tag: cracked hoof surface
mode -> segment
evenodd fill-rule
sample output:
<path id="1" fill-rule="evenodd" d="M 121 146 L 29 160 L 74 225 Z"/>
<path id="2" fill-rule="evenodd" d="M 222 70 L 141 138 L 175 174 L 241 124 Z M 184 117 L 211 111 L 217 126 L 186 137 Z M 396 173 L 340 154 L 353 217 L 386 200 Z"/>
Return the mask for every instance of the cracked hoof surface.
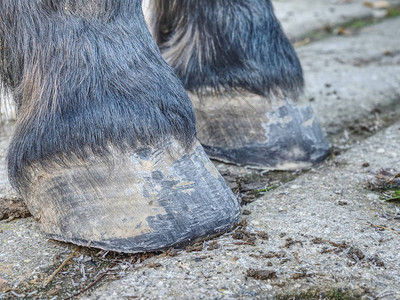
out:
<path id="1" fill-rule="evenodd" d="M 239 212 L 239 205 L 237 200 L 204 152 L 197 140 L 190 149 L 185 149 L 176 141 L 172 141 L 160 149 L 146 147 L 140 148 L 128 154 L 112 150 L 112 159 L 104 160 L 94 158 L 84 161 L 76 161 L 67 166 L 51 168 L 46 171 L 39 167 L 32 169 L 32 183 L 26 191 L 24 198 L 30 210 L 46 234 L 51 238 L 62 241 L 109 250 L 131 253 L 160 250 L 185 244 L 192 240 L 209 236 L 228 230 L 237 219 Z"/>

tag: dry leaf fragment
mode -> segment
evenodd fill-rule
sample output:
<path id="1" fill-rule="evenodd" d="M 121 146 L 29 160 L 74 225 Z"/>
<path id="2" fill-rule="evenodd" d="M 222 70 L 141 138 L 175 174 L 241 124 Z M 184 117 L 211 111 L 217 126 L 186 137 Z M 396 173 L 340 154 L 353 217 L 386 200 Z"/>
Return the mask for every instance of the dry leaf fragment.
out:
<path id="1" fill-rule="evenodd" d="M 390 172 L 383 169 L 382 169 L 376 174 L 375 178 L 376 176 L 377 179 L 384 180 L 387 182 L 389 182 L 394 179 L 395 176 L 391 173 Z"/>
<path id="2" fill-rule="evenodd" d="M 363 4 L 368 7 L 370 8 L 377 9 L 385 9 L 390 7 L 390 3 L 387 1 L 375 1 L 373 2 L 369 1 L 365 1 Z"/>
<path id="3" fill-rule="evenodd" d="M 1 278 L 0 279 L 0 291 L 1 293 L 5 293 L 11 290 L 10 286 L 9 286 L 7 281 Z"/>

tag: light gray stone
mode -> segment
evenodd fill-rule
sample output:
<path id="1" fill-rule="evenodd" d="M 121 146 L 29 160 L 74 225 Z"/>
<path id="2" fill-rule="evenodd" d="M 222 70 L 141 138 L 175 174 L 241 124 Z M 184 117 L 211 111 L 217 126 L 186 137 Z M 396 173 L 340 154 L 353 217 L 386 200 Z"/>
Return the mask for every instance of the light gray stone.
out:
<path id="1" fill-rule="evenodd" d="M 311 32 L 332 28 L 341 24 L 358 19 L 380 17 L 386 17 L 386 10 L 371 8 L 365 5 L 365 0 L 349 0 L 351 1 L 342 0 L 274 0 L 273 4 L 275 8 L 275 12 L 283 27 L 286 33 L 291 39 L 298 40 L 306 36 Z M 392 0 L 388 2 L 392 5 L 400 5 L 400 0 Z M 377 1 L 368 1 L 372 3 Z"/>
<path id="2" fill-rule="evenodd" d="M 393 111 L 400 108 L 400 41 L 399 36 L 400 18 L 395 18 L 376 25 L 363 28 L 360 33 L 354 36 L 340 36 L 328 38 L 297 49 L 304 70 L 306 85 L 305 94 L 302 100 L 305 102 L 310 101 L 315 112 L 324 128 L 330 133 L 336 132 L 355 120 L 364 118 L 373 114 L 376 109 L 382 112 Z"/>
<path id="3" fill-rule="evenodd" d="M 12 297 L 11 293 L 5 293 L 9 288 L 13 291 L 18 291 L 21 289 L 34 284 L 40 286 L 43 282 L 43 278 L 47 277 L 49 272 L 51 273 L 55 268 L 56 256 L 61 254 L 68 253 L 69 250 L 67 245 L 50 241 L 44 235 L 39 228 L 38 224 L 31 218 L 14 220 L 10 222 L 0 221 L 0 279 L 7 282 L 7 287 L 0 288 L 0 299 Z"/>

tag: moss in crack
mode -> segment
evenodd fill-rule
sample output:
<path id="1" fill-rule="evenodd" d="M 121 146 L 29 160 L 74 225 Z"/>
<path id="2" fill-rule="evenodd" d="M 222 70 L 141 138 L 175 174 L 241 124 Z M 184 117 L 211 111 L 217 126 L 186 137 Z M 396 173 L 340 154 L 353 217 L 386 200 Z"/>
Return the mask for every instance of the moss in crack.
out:
<path id="1" fill-rule="evenodd" d="M 387 17 L 391 18 L 400 16 L 400 6 L 393 6 L 395 7 L 390 7 L 388 10 Z"/>
<path id="2" fill-rule="evenodd" d="M 281 185 L 279 184 L 273 184 L 266 187 L 267 188 L 257 189 L 250 192 L 250 193 L 254 195 L 258 195 L 260 196 L 279 187 Z"/>
<path id="3" fill-rule="evenodd" d="M 250 203 L 261 197 L 267 193 L 279 187 L 284 183 L 290 182 L 296 178 L 302 173 L 309 171 L 307 170 L 297 171 L 272 171 L 264 173 L 263 172 L 257 173 L 248 174 L 243 177 L 237 178 L 238 184 L 238 189 L 239 195 L 242 201 L 242 206 Z"/>
<path id="4" fill-rule="evenodd" d="M 386 201 L 389 202 L 396 203 L 400 204 L 400 190 L 395 189 L 393 190 L 388 190 L 382 193 L 381 199 Z"/>
<path id="5" fill-rule="evenodd" d="M 394 5 L 386 9 L 387 12 L 385 16 L 381 18 L 371 17 L 371 16 L 358 19 L 347 22 L 333 26 L 328 25 L 323 28 L 314 31 L 309 33 L 301 38 L 294 39 L 292 41 L 296 47 L 304 45 L 319 40 L 326 38 L 332 35 L 353 35 L 363 28 L 374 24 L 379 23 L 389 18 L 394 18 L 400 16 L 400 6 Z"/>
<path id="6" fill-rule="evenodd" d="M 54 265 L 49 268 L 43 269 L 38 273 L 22 281 L 16 286 L 10 287 L 1 299 L 13 299 L 17 298 L 30 299 L 53 299 L 57 297 L 59 299 L 74 299 L 81 296 L 85 296 L 91 292 L 93 288 L 108 282 L 122 278 L 129 271 L 136 267 L 136 263 L 142 263 L 146 260 L 152 257 L 163 254 L 155 253 L 124 254 L 83 247 L 79 247 L 79 249 L 76 253 L 45 287 L 43 284 L 71 253 L 72 249 L 77 247 L 70 244 L 54 241 L 54 243 L 67 246 L 65 251 L 58 254 L 54 257 Z M 148 267 L 144 263 L 142 267 Z"/>
<path id="7" fill-rule="evenodd" d="M 355 291 L 348 289 L 335 288 L 331 288 L 324 291 L 317 289 L 313 289 L 306 291 L 295 293 L 283 295 L 277 295 L 276 299 L 282 300 L 293 299 L 313 299 L 336 300 L 351 300 L 360 299 L 365 292 L 359 291 Z"/>

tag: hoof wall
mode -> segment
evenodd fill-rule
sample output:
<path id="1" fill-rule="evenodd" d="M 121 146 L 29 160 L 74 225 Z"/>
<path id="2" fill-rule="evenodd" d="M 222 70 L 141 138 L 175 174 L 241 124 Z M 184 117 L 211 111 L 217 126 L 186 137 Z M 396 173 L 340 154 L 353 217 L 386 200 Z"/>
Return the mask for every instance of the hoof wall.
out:
<path id="1" fill-rule="evenodd" d="M 239 216 L 239 205 L 237 200 L 204 152 L 200 144 L 196 142 L 190 150 L 186 150 L 178 142 L 174 141 L 162 149 L 142 148 L 130 153 L 113 153 L 113 159 L 107 162 L 95 159 L 85 162 L 74 162 L 68 167 L 55 167 L 47 172 L 37 167 L 32 174 L 33 182 L 23 197 L 33 215 L 50 238 L 71 243 L 114 251 L 130 253 L 161 250 L 187 243 L 193 240 L 217 234 L 229 230 Z"/>
<path id="2" fill-rule="evenodd" d="M 191 93 L 190 97 L 195 108 L 197 123 L 197 135 L 207 153 L 211 158 L 234 164 L 252 166 L 266 169 L 283 170 L 289 170 L 309 167 L 313 164 L 320 162 L 330 154 L 330 146 L 312 111 L 311 107 L 307 106 L 303 107 L 297 106 L 287 99 L 275 99 L 269 100 L 263 97 L 252 94 L 238 94 L 231 97 L 213 96 L 197 96 Z"/>

